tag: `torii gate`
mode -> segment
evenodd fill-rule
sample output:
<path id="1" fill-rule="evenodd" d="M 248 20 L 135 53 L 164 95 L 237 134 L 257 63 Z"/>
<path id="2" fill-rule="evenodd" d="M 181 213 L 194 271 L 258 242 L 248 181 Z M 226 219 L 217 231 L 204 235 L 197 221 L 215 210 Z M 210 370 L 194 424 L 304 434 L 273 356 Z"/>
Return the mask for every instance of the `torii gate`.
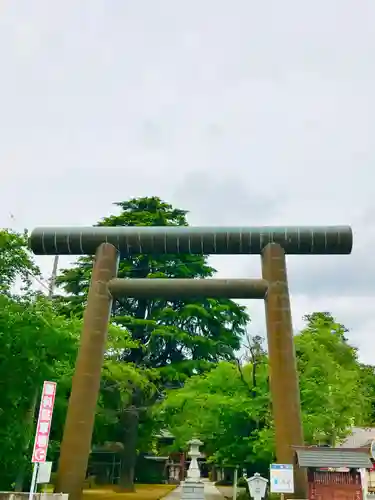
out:
<path id="1" fill-rule="evenodd" d="M 111 309 L 112 297 L 125 296 L 137 298 L 161 298 L 214 297 L 244 299 L 265 299 L 270 375 L 270 384 L 276 440 L 276 455 L 278 463 L 290 464 L 294 463 L 292 446 L 304 445 L 301 417 L 299 386 L 294 346 L 285 254 L 351 254 L 353 238 L 351 228 L 346 226 L 308 227 L 162 227 L 45 227 L 37 228 L 30 235 L 29 246 L 36 255 L 95 255 L 93 270 L 83 322 L 83 327 L 61 447 L 57 482 L 55 491 L 69 493 L 69 500 L 80 500 L 89 456 L 109 320 Z M 119 256 L 138 254 L 247 254 L 261 254 L 263 279 L 117 279 Z M 301 468 L 295 471 L 295 493 L 297 498 L 307 498 L 307 479 Z"/>

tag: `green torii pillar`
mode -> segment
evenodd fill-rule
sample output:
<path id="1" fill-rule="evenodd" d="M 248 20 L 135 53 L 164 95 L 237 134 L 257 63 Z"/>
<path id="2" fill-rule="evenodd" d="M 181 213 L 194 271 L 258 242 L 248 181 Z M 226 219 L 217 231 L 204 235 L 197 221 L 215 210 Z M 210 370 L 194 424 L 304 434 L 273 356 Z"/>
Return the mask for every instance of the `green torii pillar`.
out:
<path id="1" fill-rule="evenodd" d="M 296 364 L 285 256 L 287 254 L 351 254 L 353 238 L 351 228 L 346 226 L 310 227 L 232 227 L 225 228 L 199 227 L 164 227 L 97 227 L 37 228 L 31 234 L 29 244 L 32 251 L 37 255 L 95 255 L 92 277 L 83 322 L 83 327 L 61 448 L 57 483 L 54 491 L 68 493 L 70 500 L 80 500 L 89 456 L 112 300 L 112 296 L 126 295 L 136 298 L 181 298 L 192 297 L 263 298 L 265 302 L 270 372 L 270 384 L 276 439 L 276 451 L 277 463 L 294 464 L 293 446 L 303 446 L 303 442 L 298 375 Z M 262 279 L 197 280 L 183 279 L 117 279 L 118 258 L 122 255 L 135 255 L 140 254 L 234 254 L 260 254 L 262 261 Z M 306 477 L 302 469 L 295 468 L 295 494 L 297 498 L 306 498 L 307 490 Z"/>

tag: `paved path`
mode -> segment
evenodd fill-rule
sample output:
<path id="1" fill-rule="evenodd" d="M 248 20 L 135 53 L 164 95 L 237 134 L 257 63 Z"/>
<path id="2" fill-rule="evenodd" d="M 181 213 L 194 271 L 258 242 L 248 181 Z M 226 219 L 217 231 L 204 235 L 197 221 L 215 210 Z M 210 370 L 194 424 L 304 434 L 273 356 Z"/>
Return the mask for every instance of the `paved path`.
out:
<path id="1" fill-rule="evenodd" d="M 206 500 L 224 500 L 222 495 L 213 483 L 205 480 L 203 480 L 204 486 L 204 492 Z M 180 500 L 182 492 L 182 487 L 178 486 L 176 489 L 163 498 L 163 500 Z"/>

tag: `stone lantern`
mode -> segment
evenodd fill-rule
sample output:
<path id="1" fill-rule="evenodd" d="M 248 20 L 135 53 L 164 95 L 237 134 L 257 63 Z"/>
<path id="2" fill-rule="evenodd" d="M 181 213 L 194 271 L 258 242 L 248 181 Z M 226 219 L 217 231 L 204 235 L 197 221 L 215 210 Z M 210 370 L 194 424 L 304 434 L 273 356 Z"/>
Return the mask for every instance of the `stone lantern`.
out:
<path id="1" fill-rule="evenodd" d="M 201 476 L 200 475 L 200 470 L 198 462 L 198 459 L 201 455 L 199 448 L 204 443 L 197 439 L 193 439 L 188 442 L 190 448 L 187 455 L 191 457 L 191 461 L 187 473 L 187 481 L 200 481 Z"/>
<path id="2" fill-rule="evenodd" d="M 201 454 L 198 448 L 204 444 L 198 439 L 193 439 L 188 442 L 190 448 L 188 452 L 188 456 L 190 456 L 191 460 L 187 473 L 187 477 L 185 481 L 182 485 L 182 491 L 181 500 L 204 500 L 204 485 L 201 479 L 199 466 L 198 459 L 201 455 Z"/>

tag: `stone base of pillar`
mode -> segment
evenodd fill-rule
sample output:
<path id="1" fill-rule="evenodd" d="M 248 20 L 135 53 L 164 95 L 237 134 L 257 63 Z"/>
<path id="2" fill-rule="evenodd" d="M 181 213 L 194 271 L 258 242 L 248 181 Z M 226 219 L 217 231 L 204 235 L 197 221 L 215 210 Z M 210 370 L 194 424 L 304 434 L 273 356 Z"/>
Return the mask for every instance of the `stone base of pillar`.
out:
<path id="1" fill-rule="evenodd" d="M 182 487 L 181 500 L 204 500 L 204 484 L 199 481 L 194 481 L 188 480 L 180 484 Z"/>

